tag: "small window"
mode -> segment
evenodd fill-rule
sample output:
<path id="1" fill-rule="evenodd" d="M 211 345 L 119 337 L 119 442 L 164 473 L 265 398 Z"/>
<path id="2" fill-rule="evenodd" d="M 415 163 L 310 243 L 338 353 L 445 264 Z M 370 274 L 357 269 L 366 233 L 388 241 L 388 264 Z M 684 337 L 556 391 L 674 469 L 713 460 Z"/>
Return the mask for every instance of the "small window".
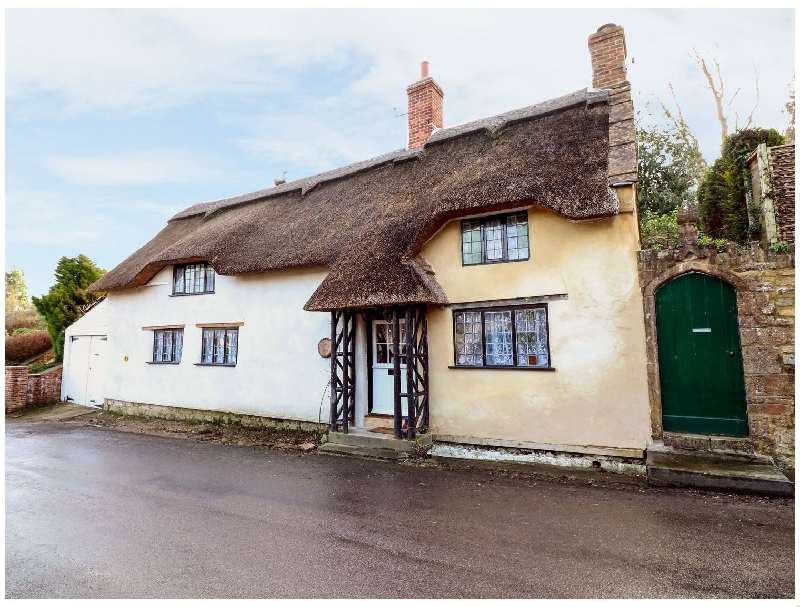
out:
<path id="1" fill-rule="evenodd" d="M 154 336 L 153 355 L 152 363 L 181 363 L 183 340 L 183 329 L 158 329 L 153 331 Z"/>
<path id="2" fill-rule="evenodd" d="M 480 310 L 458 311 L 454 313 L 454 345 L 456 366 L 491 367 L 550 368 L 547 314 L 546 304 L 533 307 L 520 307 L 509 309 L 488 308 Z"/>
<path id="3" fill-rule="evenodd" d="M 203 262 L 194 264 L 180 265 L 176 265 L 174 270 L 173 291 L 173 295 L 188 295 L 214 292 L 215 284 L 215 270 L 208 264 Z"/>
<path id="4" fill-rule="evenodd" d="M 226 365 L 231 366 L 236 365 L 238 345 L 238 328 L 203 328 L 202 337 L 202 343 L 201 364 Z"/>
<path id="5" fill-rule="evenodd" d="M 529 259 L 529 237 L 527 212 L 499 217 L 493 217 L 477 220 L 462 221 L 462 261 L 464 265 L 472 265 L 525 260 Z"/>

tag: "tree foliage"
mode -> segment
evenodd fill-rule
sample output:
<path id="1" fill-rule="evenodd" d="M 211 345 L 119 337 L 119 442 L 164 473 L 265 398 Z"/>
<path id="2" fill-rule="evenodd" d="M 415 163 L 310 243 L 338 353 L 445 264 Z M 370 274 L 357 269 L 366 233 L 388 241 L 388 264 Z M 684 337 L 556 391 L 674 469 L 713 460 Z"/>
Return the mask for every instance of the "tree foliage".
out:
<path id="1" fill-rule="evenodd" d="M 751 221 L 747 204 L 747 194 L 750 189 L 746 161 L 759 144 L 765 143 L 769 146 L 782 145 L 785 139 L 774 129 L 766 129 L 754 128 L 737 131 L 726 138 L 722 154 L 708 171 L 698 190 L 698 209 L 702 230 L 712 238 L 723 238 L 742 244 L 746 242 L 757 232 L 756 217 Z"/>
<path id="2" fill-rule="evenodd" d="M 13 267 L 11 272 L 5 272 L 5 299 L 6 313 L 21 311 L 31 308 L 27 293 L 27 288 L 24 277 L 24 272 Z"/>
<path id="3" fill-rule="evenodd" d="M 681 117 L 675 118 L 664 108 L 665 115 L 669 122 L 666 127 L 638 124 L 636 130 L 638 165 L 638 178 L 637 191 L 640 215 L 647 211 L 660 214 L 668 213 L 677 208 L 685 201 L 696 204 L 696 193 L 700 178 L 706 169 L 706 164 L 699 149 L 698 141 Z"/>
<path id="4" fill-rule="evenodd" d="M 52 340 L 56 359 L 60 361 L 63 357 L 65 330 L 80 317 L 99 299 L 100 295 L 87 293 L 86 289 L 106 272 L 97 266 L 86 255 L 81 254 L 74 258 L 62 257 L 58 263 L 55 272 L 56 283 L 50 287 L 48 294 L 40 298 L 33 297 L 34 306 L 45 318 L 48 332 Z"/>

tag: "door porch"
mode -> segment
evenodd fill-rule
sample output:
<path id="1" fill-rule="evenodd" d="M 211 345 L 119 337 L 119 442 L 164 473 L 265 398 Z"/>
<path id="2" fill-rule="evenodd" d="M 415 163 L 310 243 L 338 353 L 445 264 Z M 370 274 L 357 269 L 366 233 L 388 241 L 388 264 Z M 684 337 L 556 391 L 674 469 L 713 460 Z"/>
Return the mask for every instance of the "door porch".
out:
<path id="1" fill-rule="evenodd" d="M 358 400 L 367 403 L 367 412 L 391 415 L 393 436 L 398 439 L 414 440 L 418 434 L 427 433 L 429 426 L 427 315 L 425 305 L 377 308 L 366 310 L 343 309 L 331 311 L 331 345 L 330 430 L 348 434 L 352 428 L 363 423 L 357 416 L 357 389 L 367 389 L 367 400 L 360 394 Z M 356 382 L 358 368 L 367 373 L 367 382 Z M 366 331 L 366 340 L 358 338 L 359 327 Z M 357 364 L 359 359 L 367 361 L 366 366 Z"/>

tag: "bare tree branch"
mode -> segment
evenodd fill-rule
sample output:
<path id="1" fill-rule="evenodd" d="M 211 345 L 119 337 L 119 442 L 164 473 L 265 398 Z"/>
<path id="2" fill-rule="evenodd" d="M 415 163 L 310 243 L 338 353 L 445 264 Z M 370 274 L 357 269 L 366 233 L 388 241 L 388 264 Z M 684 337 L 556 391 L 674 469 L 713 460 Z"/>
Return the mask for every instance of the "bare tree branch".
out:
<path id="1" fill-rule="evenodd" d="M 753 123 L 754 113 L 758 106 L 760 101 L 760 95 L 759 82 L 758 78 L 757 69 L 754 62 L 753 66 L 754 68 L 755 84 L 756 96 L 756 100 L 755 104 L 753 108 L 748 116 L 747 121 L 744 128 L 746 129 L 752 127 Z"/>
<path id="2" fill-rule="evenodd" d="M 728 135 L 728 123 L 723 106 L 724 84 L 720 66 L 716 59 L 712 54 L 712 60 L 715 64 L 719 82 L 717 85 L 704 59 L 695 46 L 693 49 L 696 60 L 707 80 L 709 87 L 714 97 L 717 110 L 717 115 L 721 128 L 721 148 L 723 148 Z"/>

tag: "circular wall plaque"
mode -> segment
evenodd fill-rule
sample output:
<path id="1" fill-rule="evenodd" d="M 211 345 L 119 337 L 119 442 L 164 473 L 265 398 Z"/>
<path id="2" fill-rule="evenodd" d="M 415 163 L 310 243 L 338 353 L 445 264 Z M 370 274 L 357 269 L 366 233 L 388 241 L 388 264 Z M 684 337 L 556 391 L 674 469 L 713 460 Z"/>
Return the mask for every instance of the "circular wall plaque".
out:
<path id="1" fill-rule="evenodd" d="M 318 346 L 318 351 L 321 357 L 325 358 L 329 358 L 331 355 L 331 338 L 324 338 L 319 341 Z"/>

